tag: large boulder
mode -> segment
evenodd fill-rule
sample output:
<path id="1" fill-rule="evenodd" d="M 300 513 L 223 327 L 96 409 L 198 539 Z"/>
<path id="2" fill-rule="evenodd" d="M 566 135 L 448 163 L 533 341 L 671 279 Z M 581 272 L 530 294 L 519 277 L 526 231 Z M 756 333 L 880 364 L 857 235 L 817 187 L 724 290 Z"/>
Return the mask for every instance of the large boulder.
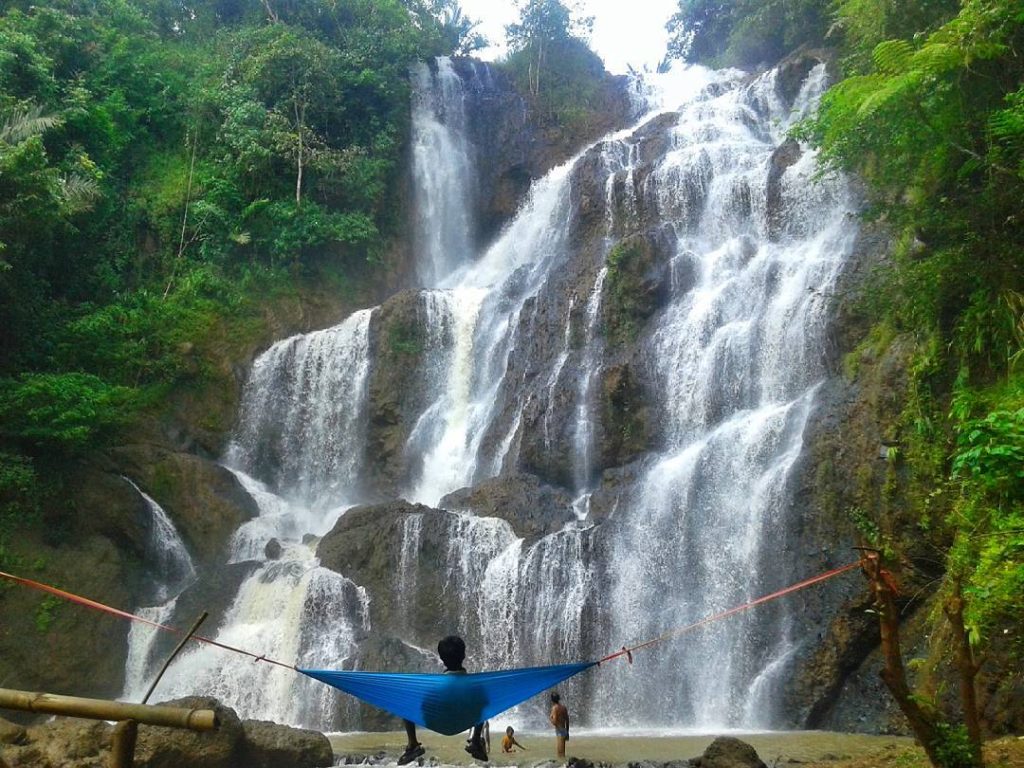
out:
<path id="1" fill-rule="evenodd" d="M 320 732 L 290 727 L 271 722 L 249 720 L 242 722 L 243 740 L 240 764 L 250 768 L 317 768 L 333 765 L 334 757 L 330 743 L 326 736 Z"/>
<path id="2" fill-rule="evenodd" d="M 693 768 L 768 768 L 759 757 L 755 749 L 747 743 L 733 737 L 717 737 L 707 748 L 701 756 L 692 761 Z"/>
<path id="3" fill-rule="evenodd" d="M 317 546 L 317 555 L 321 565 L 344 575 L 367 590 L 370 596 L 370 624 L 378 632 L 408 637 L 412 643 L 427 645 L 450 612 L 443 603 L 415 599 L 415 595 L 404 595 L 399 570 L 407 537 L 416 537 L 408 542 L 415 565 L 416 595 L 440 595 L 444 592 L 448 537 L 448 513 L 422 505 L 397 500 L 389 503 L 362 506 L 348 510 Z"/>
<path id="4" fill-rule="evenodd" d="M 209 697 L 187 697 L 159 703 L 167 706 L 195 709 L 211 709 L 215 711 L 219 726 L 214 732 L 196 732 L 190 730 L 140 726 L 136 749 L 135 762 L 136 768 L 178 768 L 185 765 L 195 768 L 235 768 L 241 764 L 239 760 L 244 736 L 241 722 L 234 710 Z"/>
<path id="5" fill-rule="evenodd" d="M 448 510 L 470 511 L 479 516 L 504 519 L 511 525 L 516 534 L 530 542 L 562 528 L 567 523 L 576 519 L 572 507 L 572 497 L 564 490 L 544 483 L 535 475 L 523 473 L 491 478 L 471 488 L 460 489 L 442 498 L 439 506 Z"/>
<path id="6" fill-rule="evenodd" d="M 320 768 L 333 764 L 333 753 L 328 739 L 321 733 L 260 721 L 241 722 L 234 710 L 209 697 L 190 697 L 162 703 L 192 709 L 214 709 L 220 726 L 212 733 L 143 725 L 139 725 L 134 764 L 137 768 Z M 14 738 L 12 742 L 0 741 L 0 763 L 13 768 L 105 768 L 109 763 L 112 726 L 102 721 L 59 718 L 53 721 L 26 730 L 4 725 L 0 732 Z"/>
<path id="7" fill-rule="evenodd" d="M 0 718 L 0 744 L 17 745 L 26 743 L 27 739 L 27 733 L 24 727 Z"/>
<path id="8" fill-rule="evenodd" d="M 103 722 L 62 718 L 28 729 L 27 735 L 16 744 L 5 745 L 0 750 L 0 758 L 11 768 L 106 768 L 110 745 L 110 726 Z"/>

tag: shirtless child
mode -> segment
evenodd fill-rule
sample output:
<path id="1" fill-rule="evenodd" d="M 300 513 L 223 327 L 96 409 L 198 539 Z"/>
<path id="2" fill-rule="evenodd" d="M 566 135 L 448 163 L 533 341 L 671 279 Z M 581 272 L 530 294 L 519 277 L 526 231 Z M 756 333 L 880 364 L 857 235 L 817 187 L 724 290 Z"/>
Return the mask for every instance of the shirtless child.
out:
<path id="1" fill-rule="evenodd" d="M 556 692 L 552 692 L 551 697 L 552 707 L 549 716 L 549 720 L 554 727 L 556 736 L 556 754 L 559 759 L 565 759 L 565 745 L 569 738 L 569 716 L 568 711 L 565 705 L 560 702 L 560 695 Z"/>

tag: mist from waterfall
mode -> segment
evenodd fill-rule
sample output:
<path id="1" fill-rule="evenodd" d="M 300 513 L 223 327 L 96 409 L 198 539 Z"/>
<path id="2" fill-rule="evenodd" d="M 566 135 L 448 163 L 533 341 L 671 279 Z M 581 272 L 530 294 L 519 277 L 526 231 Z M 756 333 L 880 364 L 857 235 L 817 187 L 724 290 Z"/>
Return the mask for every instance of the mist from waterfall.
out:
<path id="1" fill-rule="evenodd" d="M 818 176 L 813 151 L 773 173 L 773 154 L 793 122 L 812 108 L 825 86 L 824 66 L 812 70 L 792 104 L 781 98 L 775 72 L 751 80 L 692 67 L 640 92 L 649 115 L 632 127 L 606 137 L 535 182 L 517 214 L 491 242 L 480 248 L 473 210 L 480 151 L 468 138 L 467 75 L 442 59 L 413 70 L 412 176 L 418 281 L 416 316 L 425 359 L 416 374 L 423 402 L 403 448 L 410 470 L 398 483 L 398 496 L 435 507 L 448 493 L 523 469 L 528 447 L 564 472 L 560 482 L 575 500 L 569 521 L 539 537 L 523 538 L 509 522 L 456 508 L 438 513 L 444 544 L 430 562 L 422 556 L 428 521 L 420 512 L 402 518 L 392 593 L 378 596 L 318 563 L 309 534 L 323 536 L 352 505 L 380 497 L 367 470 L 368 385 L 377 365 L 370 336 L 376 309 L 361 310 L 333 328 L 283 340 L 255 360 L 226 462 L 261 510 L 235 533 L 227 561 L 249 568 L 216 637 L 276 658 L 321 667 L 351 666 L 361 640 L 380 630 L 370 625 L 371 600 L 393 600 L 402 607 L 443 598 L 422 592 L 429 576 L 441 575 L 445 600 L 453 602 L 476 669 L 583 661 L 780 587 L 789 575 L 769 548 L 792 523 L 792 472 L 821 379 L 828 296 L 856 234 L 844 180 Z M 590 703 L 582 717 L 607 727 L 768 727 L 779 722 L 775 692 L 800 643 L 791 615 L 780 605 L 639 656 L 633 667 L 611 665 L 568 686 Z M 658 446 L 632 465 L 601 520 L 592 516 L 591 499 L 610 492 L 597 447 L 603 424 L 601 376 L 612 362 L 603 313 L 615 290 L 608 256 L 619 241 L 653 222 L 669 248 L 665 302 L 638 333 L 636 364 L 650 386 Z M 198 690 L 218 696 L 244 714 L 322 729 L 359 727 L 358 716 L 329 689 L 284 670 L 199 649 L 185 656 L 160 692 L 177 695 Z M 597 206 L 592 233 L 581 225 L 584 205 Z M 489 87 L 485 68 L 472 66 L 473 88 Z M 525 726 L 543 723 L 534 706 L 518 713 Z M 271 537 L 283 544 L 280 558 L 271 560 L 264 547 Z"/>

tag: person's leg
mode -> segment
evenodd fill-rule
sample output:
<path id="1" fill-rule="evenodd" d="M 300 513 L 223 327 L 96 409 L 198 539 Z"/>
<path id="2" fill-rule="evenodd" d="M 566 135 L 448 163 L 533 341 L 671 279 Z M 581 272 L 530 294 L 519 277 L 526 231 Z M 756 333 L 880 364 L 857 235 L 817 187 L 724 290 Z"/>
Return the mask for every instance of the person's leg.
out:
<path id="1" fill-rule="evenodd" d="M 415 722 L 407 720 L 403 720 L 407 736 L 407 747 L 411 749 L 418 745 Z"/>
<path id="2" fill-rule="evenodd" d="M 466 746 L 466 751 L 472 756 L 480 760 L 486 761 L 488 758 L 487 752 L 482 737 L 483 724 L 478 724 L 474 726 L 469 745 Z"/>
<path id="3" fill-rule="evenodd" d="M 419 743 L 417 739 L 415 724 L 408 720 L 403 720 L 407 736 L 407 746 L 405 752 L 401 755 L 397 761 L 399 765 L 404 765 L 424 754 L 425 750 Z"/>
<path id="4" fill-rule="evenodd" d="M 565 759 L 565 747 L 566 741 L 565 737 L 560 734 L 556 736 L 556 754 L 559 759 Z"/>

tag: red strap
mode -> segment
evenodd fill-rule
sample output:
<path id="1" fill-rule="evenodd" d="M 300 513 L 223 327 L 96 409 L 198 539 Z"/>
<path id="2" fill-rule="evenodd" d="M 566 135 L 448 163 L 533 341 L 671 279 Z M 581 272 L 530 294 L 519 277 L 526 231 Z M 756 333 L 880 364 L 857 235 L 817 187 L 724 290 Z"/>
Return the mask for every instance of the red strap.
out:
<path id="1" fill-rule="evenodd" d="M 184 636 L 185 632 L 173 627 L 161 624 L 87 598 L 59 589 L 55 587 L 0 571 L 0 577 L 24 586 L 51 594 L 65 600 L 115 616 L 125 619 L 146 624 L 161 630 Z M 260 655 L 224 644 L 209 638 L 197 635 L 192 635 L 191 639 L 237 653 L 251 657 L 256 661 L 263 661 L 290 669 L 296 669 L 294 665 L 288 664 Z"/>
<path id="2" fill-rule="evenodd" d="M 602 663 L 626 655 L 629 662 L 632 663 L 632 652 L 653 645 L 671 638 L 691 631 L 703 626 L 749 609 L 761 604 L 784 596 L 834 577 L 860 566 L 860 560 L 810 578 L 728 610 L 704 618 L 694 623 L 671 630 L 653 639 L 629 647 L 623 646 L 623 648 L 600 659 L 598 663 Z"/>

